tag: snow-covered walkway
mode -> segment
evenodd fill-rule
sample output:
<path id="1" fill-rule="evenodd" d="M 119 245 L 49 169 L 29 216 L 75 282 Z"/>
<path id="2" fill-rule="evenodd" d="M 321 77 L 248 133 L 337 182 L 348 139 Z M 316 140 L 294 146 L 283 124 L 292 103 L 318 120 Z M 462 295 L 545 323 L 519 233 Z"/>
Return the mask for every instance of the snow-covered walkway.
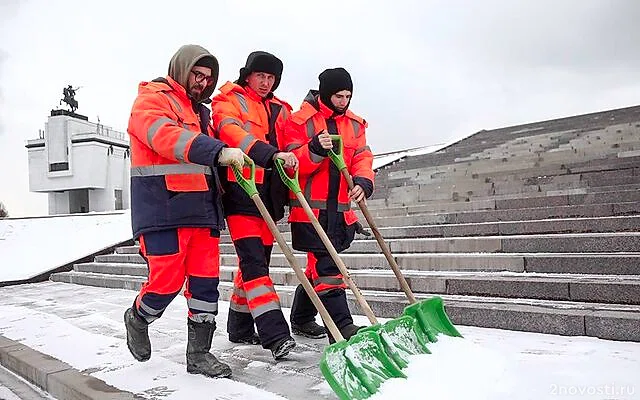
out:
<path id="1" fill-rule="evenodd" d="M 153 351 L 151 361 L 139 364 L 129 354 L 125 344 L 122 314 L 136 294 L 132 291 L 98 288 L 58 283 L 44 283 L 0 288 L 0 334 L 68 363 L 74 367 L 121 389 L 133 392 L 147 398 L 180 399 L 314 399 L 335 398 L 327 384 L 322 380 L 317 365 L 324 342 L 298 338 L 299 345 L 287 360 L 275 363 L 268 351 L 255 346 L 235 345 L 227 341 L 225 331 L 227 303 L 220 304 L 219 328 L 214 339 L 214 351 L 234 369 L 234 381 L 209 379 L 186 374 L 184 355 L 186 343 L 186 306 L 183 297 L 177 297 L 161 319 L 150 326 Z M 549 399 L 560 398 L 611 399 L 640 399 L 640 344 L 599 340 L 593 338 L 557 336 L 468 327 L 459 327 L 465 339 L 444 338 L 439 343 L 431 345 L 432 355 L 416 357 L 409 368 L 409 380 L 388 381 L 375 399 L 431 398 L 436 399 Z"/>

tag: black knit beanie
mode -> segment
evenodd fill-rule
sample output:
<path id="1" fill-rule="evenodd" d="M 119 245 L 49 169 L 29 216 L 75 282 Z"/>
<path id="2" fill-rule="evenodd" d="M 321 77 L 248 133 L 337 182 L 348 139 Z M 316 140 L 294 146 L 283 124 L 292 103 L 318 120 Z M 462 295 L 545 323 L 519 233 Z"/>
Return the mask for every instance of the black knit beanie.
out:
<path id="1" fill-rule="evenodd" d="M 340 91 L 347 90 L 353 93 L 353 83 L 350 74 L 343 68 L 335 68 L 331 69 L 327 69 L 319 75 L 319 92 L 321 101 L 329 108 L 334 109 L 333 105 L 331 101 L 331 96 Z"/>

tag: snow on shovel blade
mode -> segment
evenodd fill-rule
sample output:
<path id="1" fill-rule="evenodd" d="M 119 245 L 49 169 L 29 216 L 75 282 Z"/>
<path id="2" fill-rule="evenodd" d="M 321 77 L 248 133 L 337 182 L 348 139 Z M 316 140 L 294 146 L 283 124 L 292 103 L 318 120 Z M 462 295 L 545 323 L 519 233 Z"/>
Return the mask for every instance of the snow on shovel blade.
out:
<path id="1" fill-rule="evenodd" d="M 359 332 L 369 331 L 376 332 L 380 337 L 384 349 L 388 356 L 401 370 L 408 366 L 410 355 L 421 354 L 431 354 L 426 345 L 427 339 L 419 326 L 417 321 L 411 316 L 402 316 L 391 320 L 382 325 L 378 324 L 361 329 Z"/>
<path id="2" fill-rule="evenodd" d="M 376 392 L 383 382 L 391 378 L 407 378 L 386 354 L 379 336 L 374 331 L 359 332 L 348 340 L 331 345 L 326 348 L 320 362 L 320 370 L 327 381 L 336 394 L 341 400 L 354 399 L 365 399 Z"/>
<path id="3" fill-rule="evenodd" d="M 420 327 L 430 342 L 436 342 L 438 334 L 445 334 L 449 336 L 462 337 L 450 320 L 445 311 L 442 298 L 438 297 L 433 298 L 409 305 L 405 309 L 403 314 L 411 316 L 417 320 Z"/>
<path id="4" fill-rule="evenodd" d="M 410 316 L 402 316 L 391 320 L 382 325 L 382 329 L 381 338 L 388 343 L 390 342 L 396 351 L 393 358 L 401 368 L 405 368 L 408 364 L 410 355 L 423 354 L 431 354 L 426 344 L 428 340 L 421 329 L 417 320 Z"/>

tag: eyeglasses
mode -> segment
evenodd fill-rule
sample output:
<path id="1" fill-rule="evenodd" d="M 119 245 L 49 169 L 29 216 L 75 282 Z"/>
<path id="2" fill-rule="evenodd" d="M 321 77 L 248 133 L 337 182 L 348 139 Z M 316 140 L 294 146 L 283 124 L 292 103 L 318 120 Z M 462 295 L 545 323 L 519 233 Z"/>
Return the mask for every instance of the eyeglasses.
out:
<path id="1" fill-rule="evenodd" d="M 207 87 L 208 86 L 213 85 L 214 81 L 214 77 L 209 75 L 204 74 L 198 71 L 190 71 L 194 74 L 195 78 L 195 82 L 200 83 L 201 83 L 206 80 Z"/>

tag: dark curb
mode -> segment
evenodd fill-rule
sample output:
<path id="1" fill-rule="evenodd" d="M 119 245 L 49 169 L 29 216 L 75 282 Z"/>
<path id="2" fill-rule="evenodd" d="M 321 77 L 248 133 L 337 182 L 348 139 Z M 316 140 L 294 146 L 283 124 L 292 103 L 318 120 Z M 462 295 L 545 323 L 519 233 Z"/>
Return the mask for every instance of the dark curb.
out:
<path id="1" fill-rule="evenodd" d="M 47 392 L 58 400 L 114 400 L 139 399 L 133 393 L 122 391 L 117 388 L 107 384 L 101 380 L 82 373 L 66 363 L 47 355 L 34 350 L 29 347 L 0 335 L 0 364 L 6 368 Z"/>

